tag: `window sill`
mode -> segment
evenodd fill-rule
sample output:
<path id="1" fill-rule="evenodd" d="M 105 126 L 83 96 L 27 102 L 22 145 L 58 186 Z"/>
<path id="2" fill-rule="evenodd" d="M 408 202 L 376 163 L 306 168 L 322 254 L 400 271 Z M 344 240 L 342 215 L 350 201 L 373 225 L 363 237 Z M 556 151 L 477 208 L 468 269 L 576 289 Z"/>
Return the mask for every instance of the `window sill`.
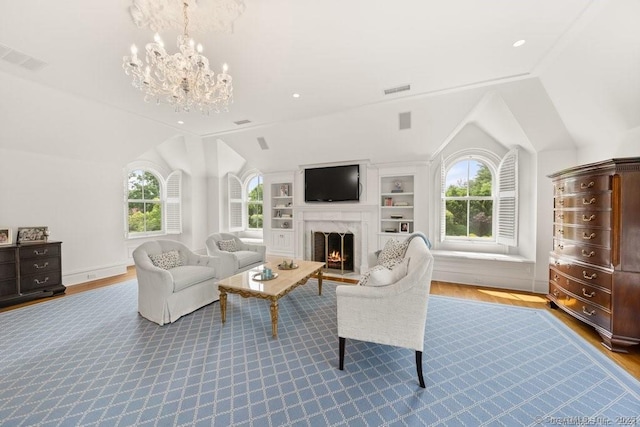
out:
<path id="1" fill-rule="evenodd" d="M 445 258 L 470 259 L 477 260 L 496 261 L 500 261 L 520 263 L 534 263 L 534 261 L 519 255 L 515 255 L 494 253 L 470 252 L 465 251 L 443 250 L 432 250 L 431 252 L 436 259 L 440 257 Z"/>
<path id="2" fill-rule="evenodd" d="M 131 234 L 126 237 L 126 240 L 135 240 L 140 239 L 153 238 L 166 236 L 169 234 L 162 232 L 158 233 L 143 233 L 132 235 Z"/>

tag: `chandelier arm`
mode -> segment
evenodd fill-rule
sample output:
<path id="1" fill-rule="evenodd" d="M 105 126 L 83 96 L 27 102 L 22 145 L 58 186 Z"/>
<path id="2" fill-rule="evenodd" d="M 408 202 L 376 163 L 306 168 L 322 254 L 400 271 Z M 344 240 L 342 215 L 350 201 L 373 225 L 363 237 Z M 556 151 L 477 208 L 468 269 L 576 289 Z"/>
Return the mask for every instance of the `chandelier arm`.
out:
<path id="1" fill-rule="evenodd" d="M 188 3 L 189 2 L 185 1 L 183 3 L 183 7 L 184 27 L 184 34 L 187 39 L 188 37 L 188 25 L 189 21 L 187 9 L 188 9 Z"/>

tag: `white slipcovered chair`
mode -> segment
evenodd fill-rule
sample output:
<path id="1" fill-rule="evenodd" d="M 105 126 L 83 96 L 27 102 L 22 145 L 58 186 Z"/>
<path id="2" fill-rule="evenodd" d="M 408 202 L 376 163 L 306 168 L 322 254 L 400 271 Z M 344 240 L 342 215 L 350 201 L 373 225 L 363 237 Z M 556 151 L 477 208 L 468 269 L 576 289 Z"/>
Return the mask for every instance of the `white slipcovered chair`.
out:
<path id="1" fill-rule="evenodd" d="M 179 318 L 219 299 L 217 281 L 229 272 L 224 266 L 221 259 L 209 256 L 197 255 L 180 242 L 169 240 L 157 240 L 143 243 L 133 251 L 133 258 L 135 263 L 138 286 L 138 311 L 143 317 L 160 325 L 174 322 Z"/>
<path id="2" fill-rule="evenodd" d="M 212 233 L 205 241 L 206 248 L 209 255 L 219 257 L 227 264 L 232 266 L 233 271 L 230 275 L 256 267 L 266 262 L 266 245 L 246 243 L 232 233 Z"/>
<path id="3" fill-rule="evenodd" d="M 343 371 L 346 338 L 396 346 L 415 350 L 417 372 L 420 386 L 425 387 L 422 371 L 422 356 L 428 303 L 434 259 L 428 247 L 428 241 L 423 233 L 415 233 L 408 238 L 408 246 L 404 255 L 406 274 L 391 284 L 358 286 L 344 285 L 336 287 L 337 301 L 337 316 L 339 343 L 339 369 Z M 391 274 L 388 270 L 385 274 Z"/>

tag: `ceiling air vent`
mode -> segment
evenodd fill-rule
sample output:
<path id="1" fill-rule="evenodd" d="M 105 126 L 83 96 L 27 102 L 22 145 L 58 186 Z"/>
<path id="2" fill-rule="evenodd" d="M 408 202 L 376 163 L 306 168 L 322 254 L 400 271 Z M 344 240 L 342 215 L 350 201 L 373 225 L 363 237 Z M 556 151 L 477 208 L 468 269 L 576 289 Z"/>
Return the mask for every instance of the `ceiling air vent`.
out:
<path id="1" fill-rule="evenodd" d="M 48 64 L 43 61 L 39 60 L 28 55 L 0 44 L 0 59 L 13 64 L 32 71 L 38 71 L 43 68 Z"/>
<path id="2" fill-rule="evenodd" d="M 234 124 L 238 125 L 242 125 L 246 124 L 251 123 L 251 121 L 247 119 L 243 119 L 245 120 L 234 121 Z"/>
<path id="3" fill-rule="evenodd" d="M 403 85 L 405 86 L 400 86 L 392 88 L 386 89 L 384 90 L 384 94 L 387 95 L 398 93 L 398 92 L 409 91 L 411 87 L 409 86 L 411 85 Z"/>
<path id="4" fill-rule="evenodd" d="M 257 138 L 260 148 L 263 150 L 268 150 L 269 148 L 264 137 L 259 137 Z"/>

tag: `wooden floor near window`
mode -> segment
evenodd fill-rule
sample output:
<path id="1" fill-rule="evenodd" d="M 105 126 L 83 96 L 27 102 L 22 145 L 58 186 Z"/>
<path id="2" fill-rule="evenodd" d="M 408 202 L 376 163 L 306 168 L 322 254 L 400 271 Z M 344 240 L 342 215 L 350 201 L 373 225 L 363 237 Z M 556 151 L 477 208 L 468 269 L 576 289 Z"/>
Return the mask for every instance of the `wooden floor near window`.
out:
<path id="1" fill-rule="evenodd" d="M 544 295 L 492 288 L 433 281 L 431 287 L 431 294 L 488 302 L 542 309 L 547 310 L 605 355 L 616 362 L 640 381 L 640 346 L 629 347 L 629 354 L 611 352 L 601 345 L 600 337 L 594 329 L 559 310 L 551 310 Z M 66 294 L 53 298 L 62 298 L 66 296 L 122 282 L 122 281 L 136 278 L 135 268 L 131 266 L 125 274 L 67 287 Z M 7 311 L 53 299 L 49 298 L 29 302 L 9 307 L 0 308 L 0 312 Z M 332 276 L 331 281 L 341 281 L 345 283 L 354 283 L 351 279 L 340 280 Z"/>

